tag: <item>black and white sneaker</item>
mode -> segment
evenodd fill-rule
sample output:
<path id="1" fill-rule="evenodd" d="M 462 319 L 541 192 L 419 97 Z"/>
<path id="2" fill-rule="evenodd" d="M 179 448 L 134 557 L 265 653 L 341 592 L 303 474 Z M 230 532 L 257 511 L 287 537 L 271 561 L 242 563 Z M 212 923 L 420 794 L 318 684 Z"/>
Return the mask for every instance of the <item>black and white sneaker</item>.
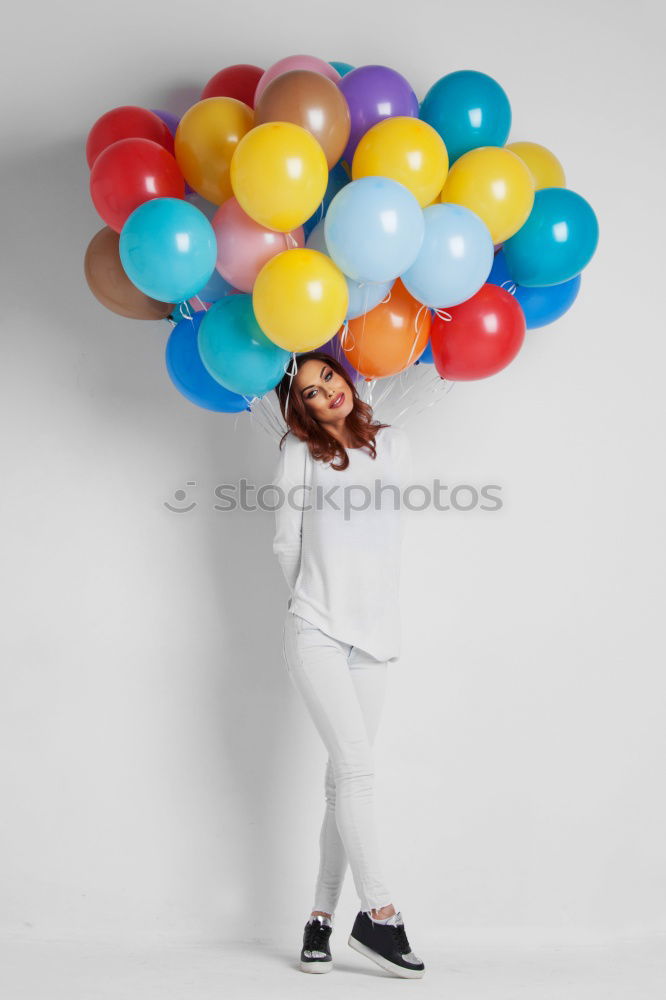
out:
<path id="1" fill-rule="evenodd" d="M 300 969 L 305 972 L 312 973 L 325 973 L 330 971 L 332 967 L 332 958 L 329 945 L 329 940 L 332 930 L 332 923 L 329 917 L 319 915 L 310 917 L 304 928 L 303 943 L 300 959 Z"/>
<path id="2" fill-rule="evenodd" d="M 404 978 L 421 978 L 425 971 L 424 963 L 411 949 L 406 933 L 402 916 L 399 911 L 391 917 L 387 923 L 374 922 L 368 912 L 358 911 L 348 942 L 352 948 L 394 975 Z"/>

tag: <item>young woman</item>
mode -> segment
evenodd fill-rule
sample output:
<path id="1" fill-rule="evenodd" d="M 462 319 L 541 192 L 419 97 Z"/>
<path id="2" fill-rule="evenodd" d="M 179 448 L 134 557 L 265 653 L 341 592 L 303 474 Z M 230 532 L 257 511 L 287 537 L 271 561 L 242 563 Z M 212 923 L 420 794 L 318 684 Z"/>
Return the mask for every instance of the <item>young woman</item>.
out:
<path id="1" fill-rule="evenodd" d="M 421 978 L 425 965 L 410 948 L 403 920 L 384 881 L 374 813 L 372 748 L 385 698 L 388 663 L 398 659 L 400 646 L 399 569 L 403 529 L 401 491 L 411 478 L 411 455 L 407 436 L 401 429 L 373 421 L 371 407 L 361 400 L 340 362 L 321 350 L 293 356 L 293 366 L 275 389 L 288 430 L 280 442 L 282 452 L 273 482 L 285 492 L 278 507 L 273 547 L 291 592 L 283 632 L 283 650 L 287 672 L 302 697 L 329 754 L 325 776 L 325 812 L 320 835 L 320 860 L 312 911 L 304 929 L 300 968 L 307 972 L 328 972 L 332 964 L 328 939 L 348 863 L 361 904 L 348 941 L 349 945 L 398 977 Z"/>

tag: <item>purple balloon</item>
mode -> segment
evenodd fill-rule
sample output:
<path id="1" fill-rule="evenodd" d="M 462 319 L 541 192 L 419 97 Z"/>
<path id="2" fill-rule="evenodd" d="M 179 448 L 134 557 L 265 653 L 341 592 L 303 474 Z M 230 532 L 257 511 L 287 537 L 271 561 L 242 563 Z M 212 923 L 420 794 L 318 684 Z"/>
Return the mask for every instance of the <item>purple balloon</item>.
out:
<path id="1" fill-rule="evenodd" d="M 400 73 L 388 67 L 380 65 L 365 65 L 357 68 L 348 73 L 339 81 L 338 86 L 348 103 L 351 119 L 351 130 L 349 140 L 342 157 L 351 166 L 353 155 L 361 138 L 372 126 L 389 117 L 404 116 L 417 118 L 419 113 L 419 103 L 417 97 L 409 83 Z"/>
<path id="2" fill-rule="evenodd" d="M 149 109 L 165 123 L 174 138 L 180 119 L 178 116 L 170 112 L 159 109 Z M 186 181 L 185 184 L 185 194 L 194 193 L 194 191 Z"/>
<path id="3" fill-rule="evenodd" d="M 166 124 L 173 137 L 175 137 L 176 130 L 180 120 L 178 116 L 170 112 L 156 109 L 149 109 Z"/>
<path id="4" fill-rule="evenodd" d="M 348 374 L 353 385 L 363 377 L 348 360 L 346 355 L 341 345 L 340 339 L 337 332 L 329 341 L 317 349 L 329 354 L 340 363 Z"/>

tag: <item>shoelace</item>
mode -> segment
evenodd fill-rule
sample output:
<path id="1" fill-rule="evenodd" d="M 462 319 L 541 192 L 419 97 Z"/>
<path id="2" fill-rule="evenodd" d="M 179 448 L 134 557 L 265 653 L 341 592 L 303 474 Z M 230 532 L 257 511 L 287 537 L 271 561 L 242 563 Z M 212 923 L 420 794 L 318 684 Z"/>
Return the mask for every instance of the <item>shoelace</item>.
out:
<path id="1" fill-rule="evenodd" d="M 394 942 L 400 955 L 408 954 L 411 950 L 406 933 L 404 924 L 399 924 L 397 925 L 386 925 L 392 928 L 394 935 Z"/>
<path id="2" fill-rule="evenodd" d="M 306 925 L 304 944 L 304 949 L 312 951 L 325 951 L 326 942 L 331 929 L 316 919 L 313 922 Z"/>

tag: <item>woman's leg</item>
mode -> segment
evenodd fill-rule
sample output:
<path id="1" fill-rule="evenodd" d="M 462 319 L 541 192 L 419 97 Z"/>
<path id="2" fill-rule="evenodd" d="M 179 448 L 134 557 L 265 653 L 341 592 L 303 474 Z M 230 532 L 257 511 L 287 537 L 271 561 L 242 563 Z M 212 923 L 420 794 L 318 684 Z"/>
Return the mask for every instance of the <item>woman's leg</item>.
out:
<path id="1" fill-rule="evenodd" d="M 336 787 L 333 758 L 329 755 L 325 771 L 325 811 L 319 839 L 320 851 L 320 864 L 315 887 L 313 911 L 333 913 L 339 899 L 349 861 L 340 833 L 336 817 L 337 805 Z M 356 647 L 352 647 L 348 659 L 348 667 L 357 699 L 361 709 L 369 742 L 373 745 L 378 729 L 385 700 L 387 679 L 387 663 L 372 658 Z M 323 908 L 323 902 L 333 907 L 328 911 Z"/>
<path id="2" fill-rule="evenodd" d="M 346 855 L 363 909 L 381 908 L 391 902 L 391 896 L 383 881 L 374 812 L 374 766 L 370 734 L 378 728 L 387 665 L 374 661 L 366 667 L 359 653 L 289 612 L 284 629 L 284 651 L 288 672 L 304 701 L 329 753 L 335 790 L 334 814 L 340 842 L 330 836 L 331 826 L 327 824 L 324 846 L 324 878 L 313 909 L 333 913 L 337 904 L 345 871 L 343 859 Z"/>

